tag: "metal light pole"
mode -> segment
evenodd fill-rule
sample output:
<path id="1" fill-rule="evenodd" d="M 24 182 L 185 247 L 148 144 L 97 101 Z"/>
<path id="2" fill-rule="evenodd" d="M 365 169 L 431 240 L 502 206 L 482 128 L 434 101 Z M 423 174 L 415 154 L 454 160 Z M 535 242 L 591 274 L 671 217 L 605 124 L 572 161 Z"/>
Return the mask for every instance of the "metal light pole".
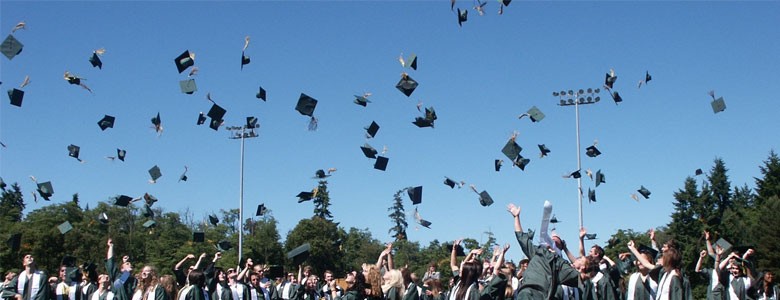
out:
<path id="1" fill-rule="evenodd" d="M 239 234 L 238 249 L 238 264 L 240 267 L 243 247 L 243 197 L 244 175 L 244 140 L 248 138 L 254 138 L 258 137 L 257 133 L 253 130 L 260 127 L 257 123 L 257 119 L 253 117 L 247 117 L 247 124 L 240 126 L 225 127 L 232 132 L 230 139 L 241 139 L 240 156 L 240 177 L 239 200 L 239 226 L 238 230 Z"/>
<path id="2" fill-rule="evenodd" d="M 589 88 L 586 90 L 581 89 L 576 92 L 572 90 L 556 92 L 552 93 L 554 97 L 559 97 L 560 99 L 559 106 L 575 106 L 576 135 L 577 172 L 580 172 L 581 168 L 581 156 L 579 116 L 579 105 L 594 104 L 600 102 L 600 97 L 595 95 L 601 92 L 598 88 L 594 89 Z M 577 179 L 577 185 L 579 221 L 579 227 L 583 228 L 582 198 L 583 198 L 582 192 L 581 175 Z"/>

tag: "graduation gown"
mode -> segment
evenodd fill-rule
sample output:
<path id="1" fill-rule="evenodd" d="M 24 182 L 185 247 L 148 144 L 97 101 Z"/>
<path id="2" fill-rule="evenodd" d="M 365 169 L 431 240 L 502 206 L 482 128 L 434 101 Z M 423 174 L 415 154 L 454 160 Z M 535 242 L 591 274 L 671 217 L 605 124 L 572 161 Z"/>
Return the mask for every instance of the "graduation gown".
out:
<path id="1" fill-rule="evenodd" d="M 387 290 L 384 294 L 384 300 L 402 300 L 402 298 L 397 288 L 395 287 L 391 287 L 391 288 Z"/>
<path id="2" fill-rule="evenodd" d="M 603 273 L 599 272 L 593 279 L 586 281 L 585 286 L 583 293 L 583 298 L 586 300 L 616 300 L 618 299 L 616 291 L 611 279 Z"/>
<path id="3" fill-rule="evenodd" d="M 137 279 L 128 272 L 120 272 L 117 265 L 114 257 L 106 259 L 105 263 L 109 279 L 112 285 L 112 291 L 116 300 L 131 300 L 131 296 L 137 285 Z"/>
<path id="4" fill-rule="evenodd" d="M 60 282 L 55 285 L 54 293 L 52 293 L 52 300 L 82 300 L 81 285 L 74 282 L 72 283 Z"/>
<path id="5" fill-rule="evenodd" d="M 554 299 L 561 300 L 584 300 L 582 293 L 582 290 L 578 287 L 572 287 L 564 285 L 558 285 L 555 295 Z"/>
<path id="6" fill-rule="evenodd" d="M 626 294 L 624 299 L 629 300 L 650 300 L 655 299 L 655 295 L 657 291 L 658 285 L 648 274 L 643 281 L 641 273 L 635 271 L 629 278 L 627 283 L 627 287 Z"/>
<path id="7" fill-rule="evenodd" d="M 22 300 L 49 300 L 51 293 L 51 288 L 47 281 L 48 279 L 45 273 L 41 271 L 34 271 L 29 278 L 26 270 L 21 272 L 4 287 L 1 297 L 5 298 L 8 297 L 12 297 L 16 294 L 22 295 Z"/>
<path id="8" fill-rule="evenodd" d="M 522 300 L 552 299 L 559 284 L 572 286 L 577 285 L 579 273 L 566 262 L 565 260 L 555 253 L 550 251 L 545 247 L 535 246 L 532 241 L 534 232 L 530 230 L 527 232 L 515 232 L 517 240 L 523 253 L 530 259 L 528 266 L 523 276 L 523 283 L 515 299 Z"/>
<path id="9" fill-rule="evenodd" d="M 80 288 L 81 298 L 83 300 L 91 300 L 91 297 L 94 292 L 97 291 L 97 284 L 96 284 L 92 282 L 89 282 L 82 284 Z"/>
<path id="10" fill-rule="evenodd" d="M 293 299 L 293 296 L 298 289 L 298 285 L 288 281 L 284 281 L 284 282 L 277 286 L 273 288 L 272 294 L 271 298 L 274 300 Z M 285 298 L 285 290 L 287 290 L 287 298 Z"/>
<path id="11" fill-rule="evenodd" d="M 686 299 L 686 292 L 682 277 L 676 269 L 668 273 L 664 272 L 663 267 L 659 266 L 652 270 L 650 274 L 657 274 L 658 279 L 652 278 L 658 282 L 658 288 L 656 292 L 656 300 L 682 300 Z"/>
<path id="12" fill-rule="evenodd" d="M 208 300 L 207 295 L 204 289 L 194 285 L 188 285 L 180 294 L 178 300 Z"/>
<path id="13" fill-rule="evenodd" d="M 418 300 L 420 299 L 418 290 L 416 284 L 412 282 L 406 287 L 406 290 L 402 298 L 402 300 Z"/>
<path id="14" fill-rule="evenodd" d="M 113 300 L 114 298 L 114 293 L 108 290 L 101 291 L 98 289 L 91 294 L 89 300 Z"/>

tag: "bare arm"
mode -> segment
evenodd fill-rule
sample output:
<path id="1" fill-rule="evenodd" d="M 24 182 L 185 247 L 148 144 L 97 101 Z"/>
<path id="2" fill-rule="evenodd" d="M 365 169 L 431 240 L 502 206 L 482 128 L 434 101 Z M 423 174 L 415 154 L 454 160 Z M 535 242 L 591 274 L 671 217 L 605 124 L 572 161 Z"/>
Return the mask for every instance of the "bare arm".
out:
<path id="1" fill-rule="evenodd" d="M 585 256 L 584 238 L 587 233 L 587 230 L 584 228 L 580 228 L 579 239 L 579 255 L 581 256 Z"/>
<path id="2" fill-rule="evenodd" d="M 248 272 L 248 270 L 252 269 L 253 265 L 253 263 L 251 259 L 247 259 L 246 263 L 245 264 L 245 268 L 237 275 L 236 280 L 237 281 L 242 281 Z"/>
<path id="3" fill-rule="evenodd" d="M 503 249 L 497 247 L 498 249 L 499 250 L 493 252 L 499 252 L 497 259 L 494 263 L 493 266 L 493 274 L 494 276 L 498 276 L 500 274 L 500 270 L 503 265 L 504 261 L 505 254 L 510 247 L 510 246 L 507 242 L 503 248 Z"/>
<path id="4" fill-rule="evenodd" d="M 704 231 L 704 234 L 707 248 L 707 252 L 710 256 L 714 256 L 715 254 L 715 252 L 712 246 L 710 235 L 709 231 Z"/>
<path id="5" fill-rule="evenodd" d="M 725 268 L 728 264 L 731 258 L 739 257 L 734 253 L 732 252 L 726 259 L 722 260 L 718 266 L 718 270 L 721 270 Z"/>
<path id="6" fill-rule="evenodd" d="M 186 256 L 180 261 L 175 265 L 174 270 L 180 270 L 182 265 L 189 259 L 193 259 L 196 257 L 192 254 L 189 254 Z"/>
<path id="7" fill-rule="evenodd" d="M 450 257 L 450 266 L 452 271 L 460 270 L 458 269 L 457 258 L 457 247 L 460 245 L 461 241 L 460 239 L 454 241 Z"/>
<path id="8" fill-rule="evenodd" d="M 107 252 L 107 259 L 109 259 L 113 258 L 114 254 L 114 250 L 113 247 L 114 245 L 111 238 L 109 238 L 107 242 L 107 247 L 108 245 Z"/>
<path id="9" fill-rule="evenodd" d="M 656 249 L 654 250 L 659 251 L 655 237 L 655 230 L 653 227 L 649 232 L 649 237 L 651 241 L 651 248 Z"/>
<path id="10" fill-rule="evenodd" d="M 200 268 L 200 266 L 203 260 L 206 256 L 206 253 L 202 253 L 199 257 L 199 258 L 194 267 L 194 268 L 199 270 Z"/>
<path id="11" fill-rule="evenodd" d="M 521 232 L 523 231 L 519 215 L 521 211 L 521 208 L 516 206 L 513 204 L 509 204 L 507 208 L 514 218 L 514 228 L 515 232 Z"/>
<path id="12" fill-rule="evenodd" d="M 563 240 L 561 240 L 563 246 L 563 250 L 570 262 L 572 262 L 576 261 L 577 258 L 571 253 L 567 246 L 566 242 Z"/>
<path id="13" fill-rule="evenodd" d="M 393 270 L 394 268 L 393 258 L 392 251 L 390 250 L 387 255 L 387 262 L 388 270 Z M 390 244 L 390 247 L 392 247 L 392 244 Z"/>
<path id="14" fill-rule="evenodd" d="M 695 272 L 701 272 L 701 270 L 704 258 L 707 256 L 707 250 L 702 250 L 697 261 L 695 269 Z"/>
<path id="15" fill-rule="evenodd" d="M 642 255 L 641 256 L 639 252 L 635 247 L 633 240 L 628 242 L 628 248 L 631 252 L 642 265 L 648 269 L 654 269 L 655 265 L 651 263 Z"/>

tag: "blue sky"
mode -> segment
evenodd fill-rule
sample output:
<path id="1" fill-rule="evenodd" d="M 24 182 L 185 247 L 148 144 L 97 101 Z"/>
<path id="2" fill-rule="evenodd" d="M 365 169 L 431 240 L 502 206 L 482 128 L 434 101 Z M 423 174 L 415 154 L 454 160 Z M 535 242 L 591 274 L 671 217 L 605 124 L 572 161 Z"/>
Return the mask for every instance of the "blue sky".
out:
<path id="1" fill-rule="evenodd" d="M 226 125 L 240 125 L 248 115 L 260 118 L 259 138 L 245 141 L 245 208 L 249 217 L 260 202 L 271 209 L 283 236 L 301 219 L 312 216 L 312 202 L 297 204 L 295 194 L 315 187 L 314 171 L 333 167 L 339 170 L 328 179 L 334 219 L 345 227 L 368 228 L 379 240 L 390 241 L 388 211 L 395 191 L 408 186 L 424 186 L 420 215 L 433 223 L 432 229 L 410 227 L 409 238 L 425 244 L 434 239 L 485 238 L 483 232 L 493 230 L 500 242 L 513 242 L 512 221 L 504 207 L 511 202 L 522 205 L 525 227 L 538 228 L 543 200 L 553 201 L 562 236 L 574 242 L 577 232 L 577 181 L 560 177 L 576 169 L 574 107 L 560 107 L 553 91 L 602 86 L 605 73 L 614 68 L 618 76 L 615 86 L 625 101 L 616 106 L 604 91 L 600 103 L 580 107 L 583 169 L 603 170 L 607 182 L 597 188 L 598 203 L 584 203 L 584 225 L 603 242 L 619 228 L 641 230 L 668 224 L 674 193 L 697 168 L 710 169 L 715 158 L 724 158 L 732 184 L 753 186 L 759 165 L 777 145 L 777 91 L 780 45 L 779 2 L 514 1 L 498 16 L 498 1 L 489 1 L 480 17 L 470 1 L 457 1 L 456 7 L 469 10 L 469 20 L 460 27 L 448 1 L 64 2 L 52 1 L 3 1 L 0 5 L 0 29 L 5 37 L 17 22 L 26 21 L 28 28 L 13 33 L 26 47 L 13 61 L 0 56 L 2 89 L 17 88 L 27 74 L 30 78 L 22 107 L 11 106 L 6 97 L 0 105 L 0 140 L 8 147 L 0 149 L 0 175 L 7 183 L 20 182 L 28 200 L 34 185 L 27 176 L 54 183 L 54 203 L 69 201 L 73 192 L 92 207 L 118 194 L 137 196 L 147 192 L 156 196 L 166 211 L 192 211 L 196 218 L 238 206 L 240 141 L 228 139 L 229 132 L 195 125 L 198 113 L 210 109 L 206 93 L 227 110 Z M 177 72 L 172 60 L 187 49 L 196 54 L 198 92 L 190 96 L 180 92 L 178 82 L 188 77 Z M 505 164 L 500 173 L 493 170 L 493 159 L 504 158 L 500 150 L 515 130 L 524 156 L 532 159 L 524 172 Z M 307 131 L 308 118 L 293 110 L 301 92 L 319 100 L 315 113 L 320 122 L 318 131 Z M 386 172 L 375 170 L 358 148 L 366 142 L 380 150 L 387 145 L 390 161 Z M 445 175 L 488 191 L 497 203 L 483 208 L 468 187 L 453 190 L 442 183 Z M 434 129 L 414 127 L 418 101 L 435 108 L 439 118 Z M 394 88 L 404 70 L 421 84 L 409 98 Z M 94 95 L 61 79 L 65 70 L 85 78 Z M 709 89 L 726 99 L 727 110 L 714 115 L 710 106 Z M 516 117 L 535 105 L 547 115 L 540 123 Z M 87 59 L 98 48 L 106 48 L 103 70 L 92 68 Z M 418 56 L 418 70 L 403 69 L 397 59 L 400 54 Z M 247 34 L 252 40 L 246 52 L 253 61 L 240 70 L 239 57 Z M 101 132 L 96 123 L 106 114 L 116 116 L 116 127 Z M 643 185 L 652 191 L 651 197 L 638 203 L 628 197 Z M 365 140 L 363 128 L 375 120 L 381 127 L 375 139 Z M 159 137 L 151 127 L 150 119 L 160 111 L 165 131 Z M 603 154 L 595 159 L 584 155 L 584 149 L 596 139 Z M 164 175 L 156 184 L 149 184 L 147 170 L 157 164 Z M 372 93 L 367 108 L 353 104 L 353 94 Z M 128 150 L 126 162 L 106 160 L 118 147 Z M 68 156 L 67 145 L 80 145 L 83 164 Z M 553 153 L 539 160 L 537 145 L 544 143 Z M 654 79 L 638 90 L 636 86 L 647 70 Z M 255 98 L 259 85 L 268 91 L 267 103 Z M 186 164 L 189 168 L 188 182 L 176 182 Z M 29 203 L 27 212 L 50 203 Z M 584 179 L 585 193 L 594 182 Z M 414 209 L 405 196 L 406 211 Z"/>

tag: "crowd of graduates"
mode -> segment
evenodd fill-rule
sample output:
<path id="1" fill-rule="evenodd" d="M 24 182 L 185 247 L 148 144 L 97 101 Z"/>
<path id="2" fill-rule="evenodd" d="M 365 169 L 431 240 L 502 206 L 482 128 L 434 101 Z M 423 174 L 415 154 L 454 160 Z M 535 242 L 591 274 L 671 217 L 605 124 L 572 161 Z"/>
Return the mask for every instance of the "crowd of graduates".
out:
<path id="1" fill-rule="evenodd" d="M 224 269 L 218 266 L 223 253 L 217 252 L 211 257 L 204 253 L 197 257 L 191 253 L 171 268 L 173 275 L 160 275 L 155 266 L 139 266 L 127 256 L 118 259 L 111 239 L 107 239 L 105 269 L 99 270 L 95 264 L 86 263 L 78 267 L 74 257 L 64 257 L 57 277 L 50 277 L 38 268 L 33 255 L 24 255 L 20 272 L 10 271 L 5 274 L 0 296 L 4 300 L 293 300 L 423 300 L 553 299 L 576 300 L 606 299 L 662 299 L 667 300 L 692 299 L 689 275 L 682 270 L 683 258 L 679 243 L 671 239 L 658 246 L 653 232 L 650 233 L 651 246 L 637 245 L 632 240 L 626 244 L 630 252 L 620 254 L 616 259 L 606 256 L 602 247 L 594 245 L 586 254 L 583 241 L 588 232 L 581 228 L 578 256 L 570 252 L 566 243 L 553 231 L 541 230 L 538 244 L 534 243 L 535 231 L 523 231 L 519 207 L 509 204 L 508 209 L 514 221 L 514 229 L 519 247 L 526 258 L 516 264 L 503 260 L 510 244 L 492 249 L 492 257 L 483 249 L 473 249 L 466 254 L 458 241 L 454 241 L 450 256 L 451 279 L 446 281 L 433 262 L 421 278 L 407 267 L 394 267 L 392 244 L 388 244 L 375 263 L 364 263 L 361 270 L 349 272 L 338 280 L 332 271 L 325 270 L 320 278 L 310 267 L 299 263 L 297 272 L 285 272 L 279 267 L 253 263 L 252 259 L 246 259 L 243 266 Z M 719 244 L 711 243 L 709 233 L 705 232 L 708 249 L 702 249 L 695 268 L 708 278 L 707 299 L 727 300 L 744 299 L 767 300 L 777 299 L 780 292 L 771 271 L 756 272 L 752 264 L 753 249 L 737 249 L 729 253 Z"/>

